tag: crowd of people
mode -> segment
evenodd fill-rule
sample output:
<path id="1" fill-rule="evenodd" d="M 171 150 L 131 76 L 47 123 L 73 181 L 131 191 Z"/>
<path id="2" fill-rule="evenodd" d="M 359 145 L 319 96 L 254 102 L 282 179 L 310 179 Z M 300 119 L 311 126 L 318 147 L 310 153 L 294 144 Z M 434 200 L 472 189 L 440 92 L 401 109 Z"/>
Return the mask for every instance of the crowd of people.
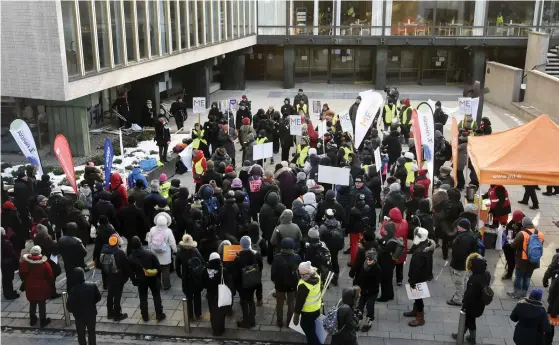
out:
<path id="1" fill-rule="evenodd" d="M 162 173 L 158 180 L 147 181 L 138 168 L 131 173 L 126 184 L 118 173 L 112 173 L 106 184 L 99 169 L 88 165 L 75 202 L 51 184 L 48 174 L 37 182 L 33 166 L 17 177 L 14 198 L 2 194 L 2 286 L 5 299 L 19 298 L 12 282 L 17 269 L 30 306 L 30 324 L 45 327 L 50 321 L 46 316 L 46 300 L 59 297 L 54 280 L 63 272 L 56 257 L 61 256 L 69 295 L 67 309 L 75 315 L 79 344 L 95 343 L 96 305 L 101 297 L 98 286 L 85 280 L 87 245 L 93 245 L 94 266 L 101 271 L 103 289 L 107 291 L 107 318 L 118 322 L 128 317 L 121 309 L 122 289 L 129 279 L 138 290 L 142 320 L 149 321 L 148 289 L 153 297 L 156 320 L 166 319 L 160 293 L 171 288 L 170 272 L 176 271 L 188 302 L 188 315 L 193 321 L 201 318 L 204 289 L 214 336 L 224 334 L 226 317 L 233 315 L 231 305 L 220 306 L 220 285 L 226 284 L 234 296 L 238 294 L 242 312 L 237 327 L 250 329 L 256 325 L 257 307 L 263 304 L 262 274 L 267 260 L 275 290 L 277 327 L 285 327 L 291 320 L 302 328 L 310 345 L 319 344 L 314 323 L 322 311 L 323 289 L 330 272 L 334 273 L 330 284 L 337 287 L 340 273 L 339 256 L 348 254 L 353 287 L 344 289 L 336 314 L 338 331 L 333 334 L 332 344 L 357 345 L 357 332 L 371 329 L 375 315 L 375 304 L 393 300 L 396 288 L 407 282 L 411 287 L 433 280 L 433 254 L 441 244 L 443 259 L 448 260 L 455 291 L 448 304 L 465 310 L 469 344 L 476 344 L 476 321 L 493 298 L 474 200 L 463 201 L 461 192 L 466 186 L 462 171 L 455 182 L 447 163 L 453 153 L 441 130 L 446 118 L 438 101 L 435 113 L 435 163 L 437 176 L 428 176 L 427 170 L 417 165 L 414 142 L 410 135 L 410 100 L 403 100 L 399 109 L 390 98 L 359 147 L 354 147 L 352 134 L 344 132 L 336 116 L 326 103 L 319 117 L 326 122 L 327 130 L 321 138 L 308 113 L 308 97 L 300 89 L 293 106 L 287 97 L 279 112 L 271 106 L 252 115 L 251 104 L 244 95 L 231 127 L 232 113 L 222 113 L 213 103 L 206 124 L 195 124 L 192 137 L 182 146 L 193 145 L 191 169 L 196 186 L 194 192 Z M 515 344 L 534 344 L 535 336 L 550 342 L 554 334 L 547 317 L 557 318 L 559 289 L 553 279 L 547 312 L 541 305 L 542 290 L 528 290 L 533 271 L 539 267 L 545 237 L 520 210 L 512 211 L 506 187 L 492 185 L 487 193 L 493 222 L 488 227 L 506 227 L 502 241 L 508 267 L 504 279 L 510 279 L 517 268 L 512 298 L 521 299 L 510 318 L 517 323 Z M 459 165 L 463 171 L 468 162 L 465 146 L 468 136 L 491 134 L 490 123 L 484 119 L 479 129 L 470 116 L 460 123 Z M 348 168 L 351 174 L 346 184 L 333 185 L 318 182 L 318 165 Z M 281 162 L 272 165 L 252 159 L 252 145 L 273 141 L 274 153 L 281 151 Z M 404 313 L 411 327 L 424 326 L 426 317 L 423 299 L 416 299 L 411 310 Z M 304 122 L 302 138 L 290 136 L 288 115 L 300 114 Z M 559 253 L 545 273 L 544 285 L 559 274 Z M 235 161 L 236 139 L 243 154 L 242 166 L 237 170 Z M 359 96 L 348 112 L 354 123 L 360 100 Z M 233 244 L 241 248 L 230 262 L 226 251 Z M 379 120 L 389 132 L 382 139 L 376 126 Z M 382 162 L 375 161 L 373 153 L 380 146 L 383 152 Z M 406 260 L 410 265 L 407 280 L 403 273 Z M 471 169 L 470 184 L 476 185 L 475 171 Z"/>

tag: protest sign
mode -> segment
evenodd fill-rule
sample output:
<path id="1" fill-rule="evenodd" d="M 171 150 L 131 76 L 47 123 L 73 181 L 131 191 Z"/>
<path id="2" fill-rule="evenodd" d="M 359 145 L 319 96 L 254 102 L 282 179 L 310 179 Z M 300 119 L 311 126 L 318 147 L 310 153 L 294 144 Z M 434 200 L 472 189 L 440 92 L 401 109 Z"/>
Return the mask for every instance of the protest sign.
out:
<path id="1" fill-rule="evenodd" d="M 323 165 L 319 165 L 318 170 L 318 183 L 325 183 L 348 186 L 349 184 L 350 169 L 334 167 L 327 166 Z"/>
<path id="2" fill-rule="evenodd" d="M 430 293 L 426 282 L 424 282 L 416 284 L 414 288 L 411 288 L 409 284 L 406 284 L 405 286 L 408 298 L 411 300 L 421 299 L 428 298 L 430 297 Z"/>
<path id="3" fill-rule="evenodd" d="M 274 143 L 271 142 L 267 143 L 256 145 L 253 146 L 253 160 L 260 160 L 266 158 L 272 157 L 273 155 L 273 144 Z"/>
<path id="4" fill-rule="evenodd" d="M 303 125 L 301 116 L 299 115 L 290 115 L 289 118 L 289 124 L 290 134 L 293 135 L 298 136 L 302 136 L 302 125 Z"/>

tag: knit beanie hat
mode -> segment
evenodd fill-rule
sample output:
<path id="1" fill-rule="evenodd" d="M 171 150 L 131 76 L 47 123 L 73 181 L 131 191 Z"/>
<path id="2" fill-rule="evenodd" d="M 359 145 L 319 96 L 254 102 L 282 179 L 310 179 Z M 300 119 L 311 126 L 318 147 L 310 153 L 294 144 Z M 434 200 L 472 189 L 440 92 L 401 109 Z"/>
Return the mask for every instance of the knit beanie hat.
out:
<path id="1" fill-rule="evenodd" d="M 233 166 L 227 166 L 225 170 L 226 173 L 229 173 L 234 171 L 234 170 Z"/>
<path id="2" fill-rule="evenodd" d="M 36 255 L 41 255 L 41 251 L 42 251 L 40 246 L 38 246 L 36 245 L 32 247 L 30 251 L 30 254 L 35 256 Z"/>
<path id="3" fill-rule="evenodd" d="M 458 221 L 457 228 L 458 232 L 463 232 L 468 231 L 471 229 L 471 225 L 469 221 L 465 218 L 463 218 Z"/>
<path id="4" fill-rule="evenodd" d="M 522 227 L 527 228 L 534 228 L 534 226 L 533 222 L 531 218 L 527 216 L 525 216 L 522 220 Z"/>
<path id="5" fill-rule="evenodd" d="M 543 297 L 543 293 L 541 289 L 539 288 L 534 288 L 531 292 L 529 296 L 529 299 L 537 301 L 541 301 L 542 297 Z"/>
<path id="6" fill-rule="evenodd" d="M 428 239 L 428 230 L 427 230 L 423 228 L 419 227 L 414 230 L 414 235 L 413 244 L 417 245 L 422 242 Z"/>
<path id="7" fill-rule="evenodd" d="M 242 182 L 240 179 L 241 178 L 234 178 L 231 184 L 231 188 L 241 188 L 243 187 Z"/>
<path id="8" fill-rule="evenodd" d="M 299 172 L 297 175 L 297 181 L 302 181 L 306 180 L 306 174 L 303 172 Z"/>
<path id="9" fill-rule="evenodd" d="M 308 234 L 309 238 L 312 239 L 319 239 L 319 234 L 318 227 L 316 226 L 312 227 L 314 228 L 309 229 Z"/>
<path id="10" fill-rule="evenodd" d="M 309 261 L 305 261 L 307 262 L 301 262 L 299 265 L 298 270 L 300 275 L 305 275 L 310 274 L 313 272 L 313 268 L 311 262 Z"/>
<path id="11" fill-rule="evenodd" d="M 250 119 L 247 117 L 246 117 L 242 119 L 242 124 L 245 125 L 250 125 Z"/>
<path id="12" fill-rule="evenodd" d="M 241 249 L 245 251 L 251 249 L 252 241 L 251 243 L 251 238 L 248 236 L 243 236 L 240 241 Z"/>
<path id="13" fill-rule="evenodd" d="M 212 253 L 211 253 L 209 257 L 209 261 L 215 260 L 219 260 L 221 259 L 219 254 L 215 252 L 214 252 Z"/>
<path id="14" fill-rule="evenodd" d="M 167 180 L 167 175 L 164 173 L 162 173 L 159 178 L 159 181 L 162 182 L 166 182 Z"/>
<path id="15" fill-rule="evenodd" d="M 114 234 L 109 237 L 108 244 L 112 247 L 118 245 L 119 241 L 118 235 Z"/>
<path id="16" fill-rule="evenodd" d="M 390 192 L 399 192 L 401 189 L 401 185 L 398 183 L 394 183 L 390 184 L 389 188 Z"/>

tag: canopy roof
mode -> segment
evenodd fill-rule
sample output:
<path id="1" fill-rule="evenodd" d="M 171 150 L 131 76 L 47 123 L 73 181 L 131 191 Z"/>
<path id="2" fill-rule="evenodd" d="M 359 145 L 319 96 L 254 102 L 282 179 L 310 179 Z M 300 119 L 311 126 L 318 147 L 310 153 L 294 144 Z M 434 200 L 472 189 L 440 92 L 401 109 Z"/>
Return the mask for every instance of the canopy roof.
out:
<path id="1" fill-rule="evenodd" d="M 474 137 L 468 137 L 468 153 L 481 184 L 522 185 L 559 185 L 559 154 L 557 150 L 559 146 L 559 127 L 546 115 L 542 115 L 527 124 L 502 132 L 486 136 Z"/>

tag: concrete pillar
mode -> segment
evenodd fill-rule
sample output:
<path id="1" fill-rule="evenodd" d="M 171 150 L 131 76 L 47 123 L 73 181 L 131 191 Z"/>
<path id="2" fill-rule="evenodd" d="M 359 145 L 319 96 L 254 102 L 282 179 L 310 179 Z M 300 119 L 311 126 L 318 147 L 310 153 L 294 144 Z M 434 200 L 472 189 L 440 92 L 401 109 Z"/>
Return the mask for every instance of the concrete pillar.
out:
<path id="1" fill-rule="evenodd" d="M 388 50 L 386 46 L 376 46 L 375 70 L 375 74 L 374 78 L 375 84 L 375 90 L 382 90 L 386 86 L 387 80 L 386 73 L 388 61 L 388 53 L 387 55 Z"/>
<path id="2" fill-rule="evenodd" d="M 229 53 L 224 57 L 222 64 L 221 73 L 222 71 L 221 90 L 244 90 L 246 85 L 245 70 L 245 54 L 239 53 Z"/>
<path id="3" fill-rule="evenodd" d="M 59 134 L 63 134 L 69 142 L 73 156 L 88 156 L 91 152 L 88 121 L 89 114 L 88 109 L 97 104 L 92 104 L 92 96 L 86 96 L 78 99 L 66 102 L 48 101 L 45 108 L 48 119 L 48 124 L 49 146 L 52 149 L 55 137 Z"/>
<path id="4" fill-rule="evenodd" d="M 207 60 L 183 67 L 180 71 L 180 77 L 183 87 L 186 91 L 188 97 L 184 101 L 190 109 L 192 106 L 192 97 L 205 97 L 207 103 L 209 103 L 211 75 L 211 64 L 213 59 Z"/>
<path id="5" fill-rule="evenodd" d="M 472 73 L 473 81 L 480 81 L 480 89 L 484 89 L 485 75 L 485 65 L 486 53 L 485 49 L 475 49 L 472 54 Z M 483 110 L 484 98 L 483 93 L 480 97 L 478 109 L 477 118 L 478 124 L 481 120 Z"/>
<path id="6" fill-rule="evenodd" d="M 488 6 L 487 0 L 475 0 L 474 21 L 473 25 L 480 28 L 475 28 L 473 31 L 473 36 L 484 36 L 484 29 L 482 28 L 485 24 L 487 19 L 487 4 Z"/>
<path id="7" fill-rule="evenodd" d="M 295 58 L 296 60 L 295 53 L 295 46 L 285 46 L 284 49 L 284 89 L 292 89 L 295 85 Z"/>
<path id="8" fill-rule="evenodd" d="M 151 76 L 131 82 L 131 89 L 128 93 L 128 101 L 131 112 L 136 118 L 139 121 L 141 117 L 147 100 L 151 100 L 155 115 L 159 114 L 160 96 L 159 82 L 163 76 L 159 75 Z"/>
<path id="9" fill-rule="evenodd" d="M 541 72 L 545 72 L 545 68 L 547 61 L 547 55 L 549 47 L 550 39 L 550 34 L 536 31 L 528 32 L 528 41 L 526 53 L 526 57 L 524 69 L 526 72 L 533 69 L 537 70 Z"/>

